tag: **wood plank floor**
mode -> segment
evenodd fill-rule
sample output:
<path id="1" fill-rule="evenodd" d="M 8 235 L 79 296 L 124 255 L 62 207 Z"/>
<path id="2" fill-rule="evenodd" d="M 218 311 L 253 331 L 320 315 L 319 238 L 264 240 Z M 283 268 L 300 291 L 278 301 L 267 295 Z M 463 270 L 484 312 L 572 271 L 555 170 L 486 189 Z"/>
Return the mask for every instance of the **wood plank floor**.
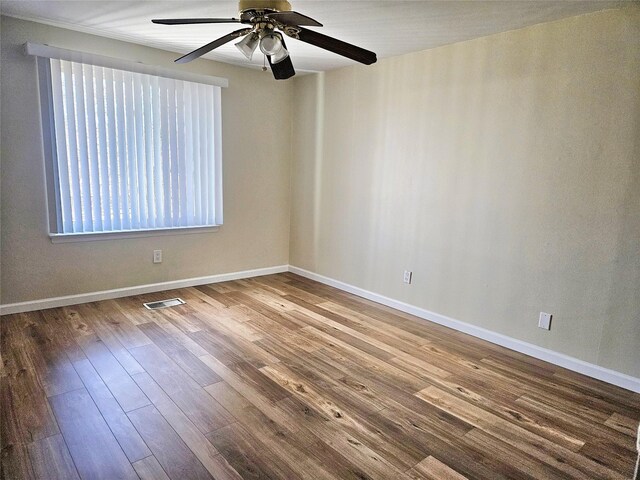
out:
<path id="1" fill-rule="evenodd" d="M 428 479 L 631 478 L 635 457 L 634 436 L 640 416 L 640 395 L 599 382 L 289 273 L 1 317 L 1 393 L 2 479 L 106 479 L 129 478 L 156 479 Z M 154 311 L 142 308 L 143 302 L 176 297 L 186 299 L 187 305 Z"/>

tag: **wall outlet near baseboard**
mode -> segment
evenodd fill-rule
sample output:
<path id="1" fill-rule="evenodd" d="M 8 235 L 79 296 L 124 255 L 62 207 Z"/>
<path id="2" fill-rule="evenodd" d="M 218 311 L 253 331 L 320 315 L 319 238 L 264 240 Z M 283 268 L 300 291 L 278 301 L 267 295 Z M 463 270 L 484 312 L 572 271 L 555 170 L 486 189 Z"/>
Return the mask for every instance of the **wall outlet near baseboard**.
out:
<path id="1" fill-rule="evenodd" d="M 162 263 L 162 250 L 154 250 L 153 253 L 153 263 L 155 264 Z"/>
<path id="2" fill-rule="evenodd" d="M 404 273 L 403 278 L 403 282 L 407 284 L 411 284 L 412 278 L 412 272 L 410 271 L 405 270 Z"/>
<path id="3" fill-rule="evenodd" d="M 552 314 L 547 313 L 543 312 L 540 312 L 538 327 L 543 329 L 550 330 L 551 326 Z"/>

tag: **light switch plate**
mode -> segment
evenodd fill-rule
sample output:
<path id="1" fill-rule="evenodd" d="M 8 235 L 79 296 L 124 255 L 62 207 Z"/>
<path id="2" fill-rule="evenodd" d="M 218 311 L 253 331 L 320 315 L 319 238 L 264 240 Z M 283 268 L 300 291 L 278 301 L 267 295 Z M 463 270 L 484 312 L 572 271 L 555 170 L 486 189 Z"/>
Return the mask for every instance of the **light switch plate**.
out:
<path id="1" fill-rule="evenodd" d="M 543 312 L 540 312 L 538 327 L 543 329 L 550 330 L 552 317 L 552 314 L 547 313 Z"/>

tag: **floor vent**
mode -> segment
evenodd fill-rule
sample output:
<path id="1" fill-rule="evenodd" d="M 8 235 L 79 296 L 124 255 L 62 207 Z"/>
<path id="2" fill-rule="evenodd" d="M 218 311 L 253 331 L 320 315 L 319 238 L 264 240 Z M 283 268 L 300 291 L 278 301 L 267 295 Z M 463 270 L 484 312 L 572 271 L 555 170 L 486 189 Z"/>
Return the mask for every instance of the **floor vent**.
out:
<path id="1" fill-rule="evenodd" d="M 179 298 L 174 298 L 172 299 L 164 300 L 160 301 L 145 303 L 143 304 L 147 309 L 152 310 L 176 306 L 185 304 L 186 302 Z"/>

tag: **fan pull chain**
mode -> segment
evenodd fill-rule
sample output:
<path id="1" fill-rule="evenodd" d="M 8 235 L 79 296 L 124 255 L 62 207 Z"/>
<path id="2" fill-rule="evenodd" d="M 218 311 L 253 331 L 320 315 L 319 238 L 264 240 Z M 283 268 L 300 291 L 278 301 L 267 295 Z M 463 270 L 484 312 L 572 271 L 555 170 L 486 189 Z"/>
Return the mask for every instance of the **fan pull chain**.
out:
<path id="1" fill-rule="evenodd" d="M 262 71 L 265 72 L 267 71 L 266 62 L 266 55 L 263 55 L 263 62 Z"/>

